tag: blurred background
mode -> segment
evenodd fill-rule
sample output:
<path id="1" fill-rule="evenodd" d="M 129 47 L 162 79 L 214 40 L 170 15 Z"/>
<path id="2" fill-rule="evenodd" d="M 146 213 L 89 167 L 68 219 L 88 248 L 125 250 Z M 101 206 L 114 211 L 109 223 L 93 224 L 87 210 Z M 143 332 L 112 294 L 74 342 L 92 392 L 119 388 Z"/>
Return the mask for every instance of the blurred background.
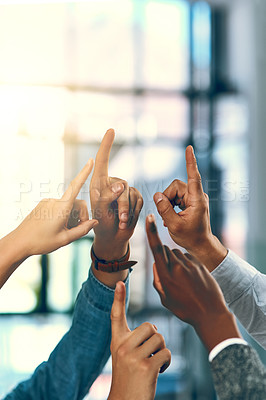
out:
<path id="1" fill-rule="evenodd" d="M 109 127 L 117 131 L 110 162 L 110 175 L 122 177 L 142 192 L 145 202 L 138 226 L 131 242 L 132 258 L 140 261 L 131 276 L 130 325 L 134 327 L 147 320 L 157 325 L 173 355 L 172 366 L 159 378 L 156 399 L 166 400 L 215 399 L 206 352 L 192 330 L 163 309 L 152 286 L 152 260 L 144 232 L 144 217 L 152 211 L 156 215 L 161 236 L 165 244 L 173 245 L 155 210 L 152 197 L 155 192 L 164 190 L 174 178 L 186 180 L 184 152 L 186 146 L 192 143 L 196 152 L 205 190 L 210 198 L 212 230 L 224 244 L 265 272 L 266 216 L 265 210 L 266 190 L 265 173 L 266 81 L 265 77 L 266 3 L 262 0 L 222 0 L 212 1 L 158 0 L 91 0 L 77 1 L 0 1 L 0 221 L 1 237 L 16 227 L 42 198 L 59 197 L 66 186 L 89 158 L 95 156 L 103 135 Z M 1 397 L 17 383 L 29 376 L 40 362 L 47 359 L 51 351 L 69 327 L 76 296 L 88 273 L 93 235 L 87 237 L 49 255 L 28 259 L 13 275 L 0 292 L 0 369 L 1 373 L 0 392 Z M 102 400 L 108 397 L 112 369 L 109 362 L 86 399 Z M 243 332 L 244 336 L 257 350 L 266 364 L 266 353 Z M 89 203 L 88 184 L 79 195 Z"/>

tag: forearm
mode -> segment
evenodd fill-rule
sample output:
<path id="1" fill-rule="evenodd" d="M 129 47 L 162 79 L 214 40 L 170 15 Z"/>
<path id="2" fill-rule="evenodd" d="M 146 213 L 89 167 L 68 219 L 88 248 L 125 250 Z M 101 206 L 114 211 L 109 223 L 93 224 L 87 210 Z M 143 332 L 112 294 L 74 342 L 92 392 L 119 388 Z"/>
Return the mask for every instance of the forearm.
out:
<path id="1" fill-rule="evenodd" d="M 213 316 L 209 317 L 208 315 L 205 320 L 201 319 L 200 324 L 194 326 L 197 333 L 203 343 L 209 352 L 217 345 L 227 339 L 234 338 L 241 338 L 240 332 L 237 327 L 236 321 L 233 315 L 226 309 L 223 313 Z"/>
<path id="2" fill-rule="evenodd" d="M 90 271 L 88 280 L 84 283 L 81 291 L 78 296 L 75 307 L 72 326 L 68 332 L 62 339 L 51 354 L 47 362 L 41 364 L 36 370 L 30 379 L 17 386 L 12 393 L 7 396 L 5 400 L 26 399 L 33 400 L 45 398 L 52 400 L 81 400 L 89 390 L 92 384 L 101 372 L 110 355 L 111 325 L 110 314 L 114 295 L 114 291 L 98 282 Z M 125 284 L 128 286 L 128 279 Z"/>
<path id="3" fill-rule="evenodd" d="M 0 255 L 1 253 L 0 261 L 0 289 L 7 280 L 21 263 L 27 259 L 29 255 L 27 254 L 25 240 L 20 234 L 17 228 L 6 236 L 0 240 Z"/>

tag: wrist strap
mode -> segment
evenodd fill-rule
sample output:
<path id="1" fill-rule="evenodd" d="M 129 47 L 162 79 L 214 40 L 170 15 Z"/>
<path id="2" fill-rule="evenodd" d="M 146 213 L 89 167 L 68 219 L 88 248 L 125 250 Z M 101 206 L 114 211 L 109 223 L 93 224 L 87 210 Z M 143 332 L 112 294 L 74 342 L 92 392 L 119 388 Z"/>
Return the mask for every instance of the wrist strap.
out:
<path id="1" fill-rule="evenodd" d="M 95 268 L 97 270 L 110 273 L 116 272 L 128 269 L 134 266 L 137 262 L 138 261 L 128 261 L 130 256 L 130 248 L 128 244 L 128 248 L 126 254 L 121 259 L 117 260 L 108 261 L 101 259 L 99 259 L 96 255 L 94 251 L 93 246 L 91 248 L 91 258 Z"/>

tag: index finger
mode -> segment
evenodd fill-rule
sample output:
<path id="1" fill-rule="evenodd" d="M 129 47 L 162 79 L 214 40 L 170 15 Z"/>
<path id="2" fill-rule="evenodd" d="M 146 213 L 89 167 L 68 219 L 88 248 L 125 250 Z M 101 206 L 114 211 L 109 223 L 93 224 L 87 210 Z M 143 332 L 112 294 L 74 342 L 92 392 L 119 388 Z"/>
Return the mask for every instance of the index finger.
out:
<path id="1" fill-rule="evenodd" d="M 95 166 L 93 176 L 94 177 L 108 176 L 108 169 L 110 152 L 111 150 L 115 135 L 114 130 L 112 129 L 108 129 L 103 138 L 99 149 L 96 156 L 95 162 Z"/>
<path id="2" fill-rule="evenodd" d="M 193 195 L 198 195 L 202 196 L 204 194 L 201 181 L 201 176 L 199 172 L 195 155 L 192 146 L 188 146 L 186 149 L 186 165 L 188 180 L 188 192 Z"/>
<path id="3" fill-rule="evenodd" d="M 125 307 L 126 309 L 126 290 L 125 285 L 123 282 L 119 281 L 118 283 L 117 281 L 114 297 L 113 303 L 111 311 L 111 320 L 112 338 L 119 338 L 120 336 L 126 332 L 129 332 L 129 329 L 127 323 Z"/>
<path id="4" fill-rule="evenodd" d="M 63 195 L 61 199 L 65 201 L 69 201 L 72 204 L 76 198 L 87 179 L 92 170 L 94 162 L 94 160 L 93 159 L 89 159 L 87 163 L 79 173 L 72 181 Z"/>
<path id="5" fill-rule="evenodd" d="M 166 254 L 165 249 L 160 239 L 158 234 L 154 216 L 155 215 L 151 214 L 146 218 L 146 230 L 149 244 L 155 260 L 156 267 L 160 280 L 164 278 L 167 273 L 168 275 L 168 258 Z"/>

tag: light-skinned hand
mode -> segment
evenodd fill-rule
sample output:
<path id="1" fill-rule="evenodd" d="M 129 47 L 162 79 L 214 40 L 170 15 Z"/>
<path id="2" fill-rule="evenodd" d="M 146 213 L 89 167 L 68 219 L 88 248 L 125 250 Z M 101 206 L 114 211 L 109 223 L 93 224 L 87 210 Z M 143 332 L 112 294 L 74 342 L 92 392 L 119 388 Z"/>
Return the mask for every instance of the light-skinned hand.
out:
<path id="1" fill-rule="evenodd" d="M 170 364 L 171 360 L 171 354 L 165 345 L 164 338 L 158 333 L 154 325 L 147 323 L 141 325 L 131 332 L 127 324 L 125 309 L 126 290 L 125 285 L 121 282 L 117 282 L 111 314 L 112 332 L 111 352 L 112 356 L 112 381 L 111 388 L 108 400 L 150 400 L 154 399 L 156 388 L 157 380 L 159 372 L 165 371 Z"/>
<path id="2" fill-rule="evenodd" d="M 16 229 L 0 241 L 1 260 L 0 263 L 0 288 L 8 278 L 23 261 L 30 256 L 40 254 L 47 254 L 80 238 L 88 233 L 99 222 L 95 219 L 89 220 L 89 216 L 87 206 L 85 201 L 76 199 L 83 185 L 86 181 L 93 168 L 93 161 L 91 158 L 81 171 L 73 180 L 63 195 L 61 199 L 43 199 L 37 206 L 22 222 Z"/>
<path id="3" fill-rule="evenodd" d="M 154 278 L 154 286 L 160 297 L 162 304 L 179 318 L 184 321 L 192 325 L 207 348 L 210 351 L 219 343 L 226 339 L 240 337 L 236 324 L 234 316 L 227 309 L 223 295 L 217 283 L 206 268 L 193 257 L 188 254 L 183 254 L 179 249 L 170 250 L 167 246 L 163 246 L 157 232 L 154 215 L 150 214 L 146 220 L 146 230 L 150 247 L 154 257 L 155 262 L 153 266 Z"/>
<path id="4" fill-rule="evenodd" d="M 207 195 L 203 190 L 201 178 L 192 146 L 188 146 L 186 150 L 186 166 L 188 179 L 186 183 L 176 179 L 170 185 L 163 193 L 158 192 L 154 194 L 154 199 L 157 209 L 163 220 L 164 224 L 167 228 L 172 239 L 180 246 L 185 248 L 188 252 L 196 257 L 211 271 L 220 264 L 227 254 L 227 250 L 212 233 L 210 224 L 209 205 L 209 200 Z M 178 213 L 174 209 L 176 205 L 182 210 Z"/>

